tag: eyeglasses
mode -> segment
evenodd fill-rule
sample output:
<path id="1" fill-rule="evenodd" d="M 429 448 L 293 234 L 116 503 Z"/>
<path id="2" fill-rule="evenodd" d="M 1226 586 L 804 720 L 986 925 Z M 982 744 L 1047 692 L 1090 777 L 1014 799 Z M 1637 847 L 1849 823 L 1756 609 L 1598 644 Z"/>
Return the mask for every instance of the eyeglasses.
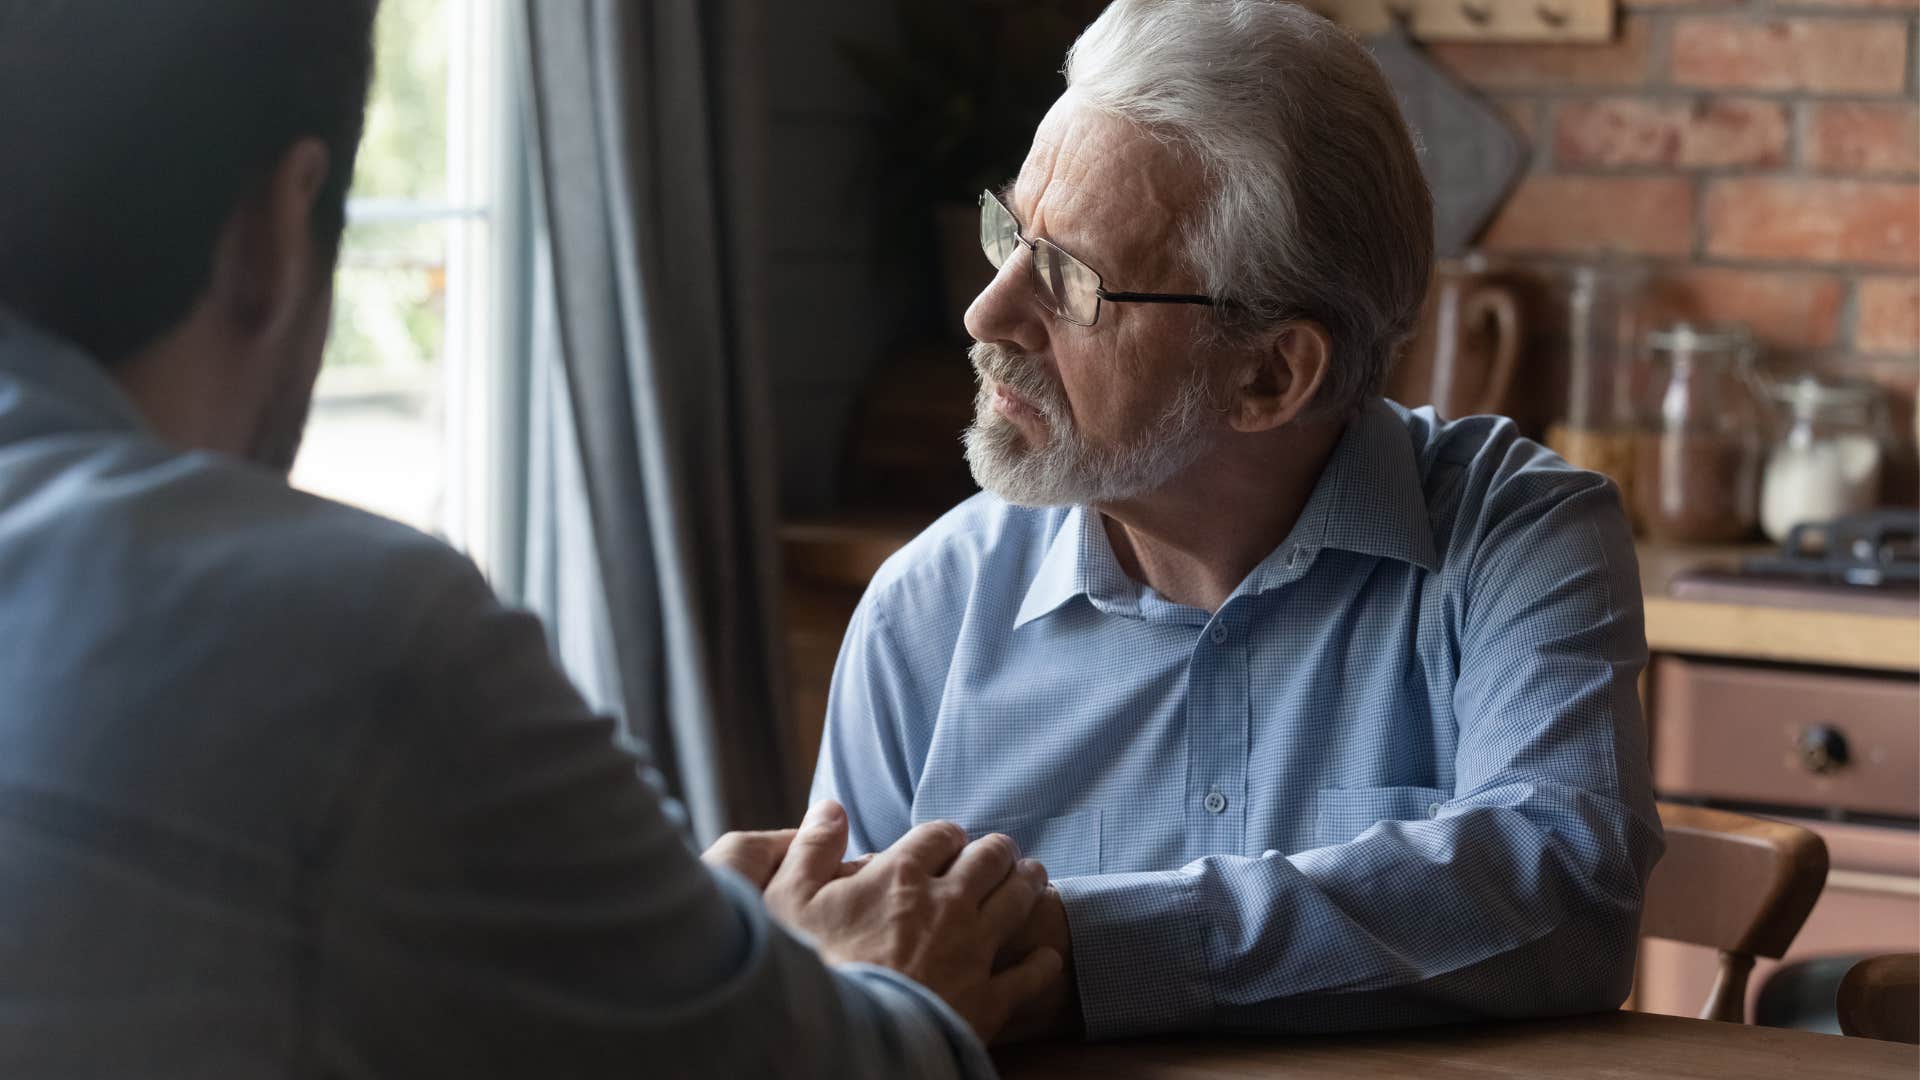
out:
<path id="1" fill-rule="evenodd" d="M 1191 304 L 1209 306 L 1226 303 L 1205 295 L 1106 291 L 1100 275 L 1077 258 L 1045 239 L 1030 240 L 1020 235 L 1017 220 L 1001 199 L 990 191 L 983 191 L 981 198 L 981 243 L 987 258 L 997 271 L 1014 255 L 1017 246 L 1026 246 L 1032 253 L 1031 267 L 1035 295 L 1055 316 L 1075 325 L 1092 326 L 1098 318 L 1101 302 Z"/>

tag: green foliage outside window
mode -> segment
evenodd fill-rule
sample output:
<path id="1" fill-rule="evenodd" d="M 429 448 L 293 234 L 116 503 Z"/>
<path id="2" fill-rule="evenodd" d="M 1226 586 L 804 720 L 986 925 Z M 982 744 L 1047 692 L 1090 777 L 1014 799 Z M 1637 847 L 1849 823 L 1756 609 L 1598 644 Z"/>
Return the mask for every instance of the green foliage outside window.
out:
<path id="1" fill-rule="evenodd" d="M 448 82 L 446 0 L 384 0 L 377 25 L 376 73 L 351 196 L 356 199 L 441 201 L 446 197 Z M 445 224 L 366 222 L 349 226 L 336 283 L 333 333 L 327 358 L 329 367 L 417 371 L 438 363 L 442 350 L 445 324 L 446 232 Z"/>

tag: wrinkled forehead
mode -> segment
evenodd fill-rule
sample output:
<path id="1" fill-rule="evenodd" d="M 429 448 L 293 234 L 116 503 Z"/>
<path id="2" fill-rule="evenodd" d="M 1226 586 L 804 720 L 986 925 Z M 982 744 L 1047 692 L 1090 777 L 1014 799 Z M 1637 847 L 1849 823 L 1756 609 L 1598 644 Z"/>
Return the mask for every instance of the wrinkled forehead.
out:
<path id="1" fill-rule="evenodd" d="M 1174 244 L 1185 216 L 1196 209 L 1203 186 L 1192 158 L 1132 122 L 1086 106 L 1069 94 L 1057 101 L 1039 127 L 1028 155 L 1008 201 L 1028 235 L 1047 237 L 1117 280 L 1122 287 L 1147 287 L 1136 278 L 1163 276 L 1176 256 Z"/>

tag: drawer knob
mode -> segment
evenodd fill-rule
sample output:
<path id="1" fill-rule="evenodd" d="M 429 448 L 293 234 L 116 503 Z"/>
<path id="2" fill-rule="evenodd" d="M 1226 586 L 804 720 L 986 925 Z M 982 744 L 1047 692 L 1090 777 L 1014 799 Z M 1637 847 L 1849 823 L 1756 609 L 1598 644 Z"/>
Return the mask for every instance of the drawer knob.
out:
<path id="1" fill-rule="evenodd" d="M 1809 771 L 1818 774 L 1830 773 L 1843 767 L 1848 763 L 1848 749 L 1846 740 L 1839 730 L 1827 724 L 1815 724 L 1803 730 L 1797 741 L 1803 766 Z"/>

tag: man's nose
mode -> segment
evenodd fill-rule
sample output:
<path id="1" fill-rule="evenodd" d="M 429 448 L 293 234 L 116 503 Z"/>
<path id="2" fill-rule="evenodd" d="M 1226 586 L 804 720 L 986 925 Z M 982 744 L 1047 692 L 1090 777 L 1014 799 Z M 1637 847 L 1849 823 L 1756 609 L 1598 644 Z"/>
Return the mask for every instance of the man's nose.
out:
<path id="1" fill-rule="evenodd" d="M 969 307 L 963 320 L 967 332 L 975 341 L 1006 344 L 1027 353 L 1041 353 L 1046 347 L 1050 316 L 1034 295 L 1030 250 L 1020 247 L 1004 262 L 995 276 Z"/>

